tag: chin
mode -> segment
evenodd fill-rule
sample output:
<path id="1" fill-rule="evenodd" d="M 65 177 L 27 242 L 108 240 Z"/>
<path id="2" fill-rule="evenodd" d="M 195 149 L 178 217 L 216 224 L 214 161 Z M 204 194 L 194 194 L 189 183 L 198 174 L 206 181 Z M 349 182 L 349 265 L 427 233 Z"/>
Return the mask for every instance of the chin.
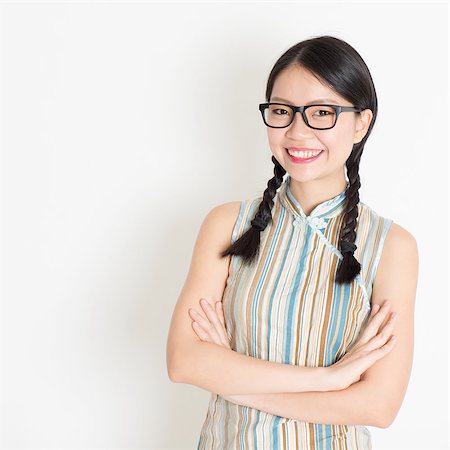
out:
<path id="1" fill-rule="evenodd" d="M 314 181 L 319 179 L 321 177 L 319 176 L 318 176 L 310 174 L 301 174 L 289 173 L 290 176 L 293 181 L 300 183 L 306 183 Z"/>

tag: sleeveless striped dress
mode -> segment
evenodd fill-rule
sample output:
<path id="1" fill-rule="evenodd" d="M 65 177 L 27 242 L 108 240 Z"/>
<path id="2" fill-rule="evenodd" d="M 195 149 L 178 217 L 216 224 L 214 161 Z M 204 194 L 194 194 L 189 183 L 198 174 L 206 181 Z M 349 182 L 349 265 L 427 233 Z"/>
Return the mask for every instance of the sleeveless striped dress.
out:
<path id="1" fill-rule="evenodd" d="M 339 285 L 333 281 L 342 255 L 338 249 L 339 230 L 343 220 L 346 191 L 320 204 L 307 217 L 291 192 L 289 174 L 274 197 L 273 220 L 261 234 L 260 252 L 257 259 L 247 267 L 239 256 L 231 256 L 228 276 L 223 296 L 223 309 L 231 348 L 237 352 L 264 360 L 288 364 L 314 367 L 331 365 L 340 358 L 358 337 L 370 314 L 372 288 L 384 241 L 392 220 L 380 216 L 366 204 L 359 202 L 355 244 L 357 248 L 354 254 L 362 266 L 360 274 L 350 283 Z M 230 449 L 251 450 L 313 450 L 317 449 L 338 450 L 368 450 L 372 448 L 370 431 L 364 426 L 310 423 L 270 414 L 256 409 L 226 401 L 218 394 L 212 393 L 196 450 Z M 249 227 L 263 196 L 242 201 L 239 214 L 232 232 L 232 242 L 239 238 Z"/>

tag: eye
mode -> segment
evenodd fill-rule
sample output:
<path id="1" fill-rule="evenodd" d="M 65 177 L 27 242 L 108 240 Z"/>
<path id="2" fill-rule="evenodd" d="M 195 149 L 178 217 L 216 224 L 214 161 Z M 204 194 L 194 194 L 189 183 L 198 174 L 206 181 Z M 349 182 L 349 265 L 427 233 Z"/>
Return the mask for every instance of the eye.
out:
<path id="1" fill-rule="evenodd" d="M 275 114 L 278 115 L 290 114 L 289 113 L 287 110 L 279 108 L 278 108 L 270 110 Z M 277 112 L 280 111 L 281 111 L 281 113 Z"/>
<path id="2" fill-rule="evenodd" d="M 327 115 L 334 114 L 333 112 L 326 110 L 318 110 L 314 112 L 317 113 L 326 113 L 324 114 L 316 114 L 319 116 L 325 116 Z"/>

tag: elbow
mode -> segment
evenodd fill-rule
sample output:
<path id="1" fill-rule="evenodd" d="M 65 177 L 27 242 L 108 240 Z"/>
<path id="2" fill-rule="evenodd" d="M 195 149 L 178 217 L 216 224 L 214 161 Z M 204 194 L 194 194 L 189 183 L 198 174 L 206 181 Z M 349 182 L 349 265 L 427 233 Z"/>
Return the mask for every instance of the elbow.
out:
<path id="1" fill-rule="evenodd" d="M 183 383 L 184 378 L 182 376 L 183 371 L 181 367 L 180 360 L 178 357 L 175 357 L 175 354 L 169 354 L 168 352 L 166 359 L 166 366 L 168 378 L 174 383 Z"/>
<path id="2" fill-rule="evenodd" d="M 389 427 L 393 422 L 393 420 L 387 417 L 381 417 L 383 418 L 379 418 L 374 425 L 376 427 L 385 429 Z"/>
<path id="3" fill-rule="evenodd" d="M 179 348 L 167 354 L 167 373 L 170 380 L 175 383 L 191 384 L 192 374 L 192 370 L 195 366 L 193 362 L 192 354 L 195 349 L 191 346 L 187 347 L 183 346 L 182 348 Z"/>
<path id="4" fill-rule="evenodd" d="M 198 368 L 198 364 L 197 363 L 201 357 L 201 353 L 197 353 L 197 349 L 203 350 L 203 343 L 199 339 L 200 347 L 197 342 L 196 342 L 177 345 L 167 349 L 166 353 L 167 369 L 168 376 L 171 381 L 175 383 L 194 384 L 193 382 L 196 378 L 196 372 Z"/>
<path id="5" fill-rule="evenodd" d="M 179 376 L 178 372 L 174 366 L 172 362 L 167 361 L 167 375 L 171 382 L 178 383 L 179 381 Z"/>
<path id="6" fill-rule="evenodd" d="M 390 392 L 386 390 L 380 396 L 380 387 L 371 385 L 367 382 L 366 387 L 367 389 L 365 393 L 368 395 L 361 396 L 362 402 L 358 404 L 359 406 L 361 415 L 364 415 L 364 418 L 367 425 L 384 429 L 390 427 L 393 423 L 401 407 L 403 396 L 400 396 L 394 389 Z"/>
<path id="7" fill-rule="evenodd" d="M 395 419 L 399 409 L 395 409 L 386 407 L 387 408 L 381 408 L 379 412 L 376 416 L 375 420 L 373 420 L 373 425 L 379 428 L 381 428 L 385 429 L 391 426 Z"/>
<path id="8" fill-rule="evenodd" d="M 172 383 L 180 383 L 181 381 L 181 377 L 180 379 L 179 373 L 172 368 L 168 368 L 167 373 L 168 371 L 168 377 Z"/>
<path id="9" fill-rule="evenodd" d="M 187 383 L 186 379 L 185 372 L 182 367 L 183 366 L 177 365 L 172 364 L 167 366 L 167 373 L 170 380 L 174 383 Z"/>
<path id="10" fill-rule="evenodd" d="M 360 404 L 361 408 L 359 415 L 359 423 L 379 428 L 388 428 L 393 422 L 399 409 L 393 407 L 386 399 L 370 397 L 371 399 Z"/>

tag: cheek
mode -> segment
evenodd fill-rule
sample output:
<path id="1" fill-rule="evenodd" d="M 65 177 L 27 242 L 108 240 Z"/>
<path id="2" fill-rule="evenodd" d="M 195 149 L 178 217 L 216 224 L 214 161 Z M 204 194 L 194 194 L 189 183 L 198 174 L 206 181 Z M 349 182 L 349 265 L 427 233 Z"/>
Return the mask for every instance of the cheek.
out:
<path id="1" fill-rule="evenodd" d="M 272 128 L 267 127 L 267 132 L 268 140 L 271 145 L 279 145 L 281 142 L 283 138 L 283 133 L 279 130 Z"/>
<path id="2" fill-rule="evenodd" d="M 272 151 L 275 155 L 279 155 L 282 151 L 282 143 L 284 138 L 284 134 L 278 130 L 274 129 L 268 128 L 267 132 L 268 140 L 269 145 Z"/>
<path id="3" fill-rule="evenodd" d="M 340 129 L 333 130 L 332 129 L 329 133 L 325 133 L 320 136 L 320 140 L 324 146 L 328 149 L 328 157 L 334 159 L 344 162 L 347 160 L 352 150 L 353 146 L 352 134 L 346 130 Z"/>

